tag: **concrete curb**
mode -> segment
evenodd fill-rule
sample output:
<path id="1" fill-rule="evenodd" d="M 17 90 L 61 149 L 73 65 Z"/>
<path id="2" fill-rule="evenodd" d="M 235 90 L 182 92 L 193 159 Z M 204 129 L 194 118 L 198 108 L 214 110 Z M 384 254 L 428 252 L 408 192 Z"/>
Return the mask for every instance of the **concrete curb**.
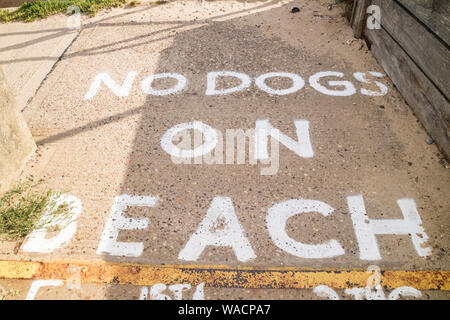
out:
<path id="1" fill-rule="evenodd" d="M 106 262 L 68 261 L 37 262 L 33 261 L 10 261 L 2 260 L 0 264 L 0 279 L 23 279 L 27 280 L 48 279 L 66 280 L 72 278 L 71 268 L 76 268 L 80 271 L 81 283 L 107 283 L 141 285 L 153 285 L 159 283 L 185 283 L 198 284 L 204 282 L 206 287 L 225 288 L 245 288 L 249 289 L 266 288 L 293 289 L 311 289 L 320 285 L 326 285 L 333 288 L 342 289 L 354 287 L 365 287 L 371 274 L 364 270 L 356 269 L 330 269 L 274 268 L 261 268 L 222 266 L 218 265 L 152 265 Z M 380 270 L 380 280 L 385 289 L 392 289 L 404 286 L 412 286 L 419 290 L 450 290 L 450 271 L 434 270 Z"/>

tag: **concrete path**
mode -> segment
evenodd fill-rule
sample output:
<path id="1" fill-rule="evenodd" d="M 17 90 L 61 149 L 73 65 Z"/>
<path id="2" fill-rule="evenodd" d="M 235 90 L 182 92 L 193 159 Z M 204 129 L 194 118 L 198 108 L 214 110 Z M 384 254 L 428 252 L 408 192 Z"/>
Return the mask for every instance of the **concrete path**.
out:
<path id="1" fill-rule="evenodd" d="M 39 147 L 36 155 L 23 173 L 23 179 L 44 179 L 46 186 L 71 194 L 76 222 L 53 234 L 34 233 L 22 243 L 2 241 L 0 249 L 0 284 L 7 290 L 21 290 L 15 298 L 117 299 L 158 298 L 252 299 L 385 298 L 449 299 L 449 249 L 450 174 L 435 145 L 428 145 L 426 133 L 362 41 L 354 39 L 339 5 L 328 10 L 328 1 L 299 0 L 299 13 L 290 13 L 291 1 L 181 1 L 110 10 L 90 19 L 85 18 L 80 33 L 55 66 L 23 112 Z"/>
<path id="2" fill-rule="evenodd" d="M 67 28 L 67 16 L 59 15 L 31 23 L 24 23 L 20 22 L 0 24 L 0 62 L 17 102 L 19 109 L 23 110 L 34 95 L 43 81 L 52 69 L 55 64 L 78 34 L 79 30 Z"/>

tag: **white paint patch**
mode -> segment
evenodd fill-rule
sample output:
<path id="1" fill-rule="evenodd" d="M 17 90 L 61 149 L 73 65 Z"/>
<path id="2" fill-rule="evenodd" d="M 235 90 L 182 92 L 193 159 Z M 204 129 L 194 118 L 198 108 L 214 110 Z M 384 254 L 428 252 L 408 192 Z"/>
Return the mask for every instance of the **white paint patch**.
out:
<path id="1" fill-rule="evenodd" d="M 162 293 L 167 289 L 167 285 L 160 283 L 153 285 L 150 289 L 150 300 L 173 300 L 170 296 Z M 183 295 L 183 291 L 191 289 L 191 284 L 175 284 L 169 286 L 168 289 L 172 292 L 174 296 L 174 300 L 187 300 Z M 205 300 L 204 295 L 204 282 L 198 285 L 192 297 L 192 300 Z M 140 293 L 139 300 L 147 300 L 149 296 L 149 291 L 148 287 L 142 287 Z"/>
<path id="2" fill-rule="evenodd" d="M 115 196 L 111 211 L 110 217 L 101 236 L 101 239 L 97 250 L 97 254 L 107 254 L 119 256 L 136 257 L 141 255 L 143 251 L 143 242 L 118 242 L 117 240 L 120 230 L 127 230 L 146 229 L 148 225 L 148 219 L 137 219 L 123 216 L 123 214 L 129 206 L 143 206 L 154 207 L 157 201 L 157 197 L 145 196 L 132 196 L 124 194 L 116 197 Z"/>
<path id="3" fill-rule="evenodd" d="M 208 72 L 207 77 L 207 88 L 205 94 L 208 95 L 222 95 L 229 94 L 240 91 L 247 88 L 251 85 L 251 78 L 247 75 L 243 73 L 234 72 L 230 71 L 222 71 L 218 72 Z M 216 88 L 216 82 L 218 77 L 233 77 L 237 78 L 241 80 L 241 84 L 235 87 L 218 90 Z"/>
<path id="4" fill-rule="evenodd" d="M 100 88 L 102 81 L 117 97 L 124 97 L 128 96 L 136 76 L 138 73 L 134 71 L 130 71 L 127 75 L 121 87 L 113 80 L 107 72 L 101 73 L 96 75 L 88 91 L 84 97 L 84 100 L 90 100 L 96 95 Z"/>
<path id="5" fill-rule="evenodd" d="M 363 289 L 364 291 L 365 299 L 368 300 L 386 300 L 386 297 L 384 292 L 380 284 L 379 284 L 375 286 L 375 289 L 371 288 L 372 287 L 367 286 Z"/>
<path id="6" fill-rule="evenodd" d="M 314 200 L 300 199 L 293 199 L 276 204 L 269 209 L 266 221 L 269 233 L 272 239 L 277 246 L 283 250 L 295 256 L 302 258 L 329 258 L 345 254 L 344 250 L 339 243 L 339 242 L 333 239 L 324 244 L 312 245 L 306 244 L 296 241 L 289 237 L 285 230 L 287 221 L 292 216 L 303 213 L 317 212 L 325 216 L 330 215 L 334 209 L 324 202 Z"/>
<path id="7" fill-rule="evenodd" d="M 364 300 L 365 296 L 365 288 L 360 288 L 354 287 L 356 288 L 345 289 L 344 292 L 345 294 L 353 296 L 355 300 Z"/>
<path id="8" fill-rule="evenodd" d="M 313 293 L 320 297 L 324 298 L 328 298 L 330 300 L 341 300 L 336 292 L 336 291 L 329 287 L 325 285 L 319 285 L 313 289 Z"/>
<path id="9" fill-rule="evenodd" d="M 21 250 L 22 252 L 52 253 L 55 249 L 60 248 L 71 240 L 76 231 L 77 225 L 76 220 L 82 212 L 82 207 L 81 200 L 74 196 L 66 194 L 62 194 L 56 200 L 54 195 L 52 198 L 55 203 L 54 208 L 47 207 L 46 211 L 42 217 L 40 223 L 43 227 L 35 230 L 31 232 Z M 56 217 L 51 214 L 51 209 L 55 210 L 64 203 L 69 205 L 69 212 L 68 216 L 62 217 Z M 49 228 L 53 228 L 57 226 L 60 230 L 58 234 L 51 238 L 46 238 L 46 235 Z"/>
<path id="10" fill-rule="evenodd" d="M 198 121 L 193 121 L 195 122 L 190 122 L 179 124 L 169 129 L 163 136 L 160 141 L 161 147 L 169 154 L 173 157 L 180 158 L 193 158 L 205 155 L 211 151 L 215 148 L 218 142 L 218 136 L 216 130 L 207 125 L 203 123 Z M 173 138 L 179 133 L 185 130 L 189 130 L 190 129 L 200 131 L 204 137 L 204 143 L 194 149 L 182 149 L 177 146 L 173 144 Z"/>
<path id="11" fill-rule="evenodd" d="M 312 87 L 318 91 L 324 94 L 332 96 L 350 96 L 356 93 L 356 89 L 352 83 L 348 81 L 327 81 L 329 86 L 345 87 L 341 90 L 331 90 L 320 84 L 320 80 L 324 77 L 328 77 L 332 76 L 340 78 L 344 77 L 344 73 L 339 72 L 327 71 L 324 72 L 319 72 L 313 75 L 309 78 L 309 82 Z"/>
<path id="12" fill-rule="evenodd" d="M 192 300 L 205 300 L 204 289 L 204 287 L 205 283 L 201 283 L 197 286 L 196 290 L 193 295 Z"/>
<path id="13" fill-rule="evenodd" d="M 157 74 L 149 76 L 141 82 L 141 87 L 144 92 L 151 95 L 163 96 L 171 94 L 175 94 L 183 90 L 187 87 L 187 79 L 183 75 L 175 73 L 160 73 L 162 74 Z M 172 88 L 157 90 L 152 87 L 152 81 L 159 79 L 163 79 L 166 78 L 173 78 L 177 80 L 177 84 L 175 84 Z"/>
<path id="14" fill-rule="evenodd" d="M 148 287 L 142 287 L 140 291 L 140 295 L 138 299 L 139 300 L 147 300 L 148 296 Z"/>
<path id="15" fill-rule="evenodd" d="M 218 246 L 231 247 L 239 261 L 246 262 L 256 257 L 248 239 L 244 234 L 243 230 L 237 218 L 231 198 L 218 196 L 213 199 L 205 217 L 194 234 L 190 238 L 186 245 L 179 254 L 178 259 L 182 260 L 195 261 L 199 258 L 206 246 Z M 221 221 L 224 228 L 218 229 Z"/>
<path id="16" fill-rule="evenodd" d="M 409 235 L 419 256 L 425 257 L 431 254 L 431 249 L 423 246 L 429 238 L 422 227 L 422 222 L 417 210 L 416 205 L 413 199 L 400 199 L 397 202 L 405 219 L 383 219 L 377 220 L 373 219 L 369 219 L 365 209 L 363 197 L 360 195 L 347 197 L 347 201 L 359 247 L 361 260 L 380 260 L 381 258 L 377 241 L 375 235 Z"/>
<path id="17" fill-rule="evenodd" d="M 405 297 L 409 297 L 420 298 L 423 294 L 418 290 L 412 287 L 407 286 L 403 286 L 398 288 L 397 288 L 391 292 L 389 296 L 388 295 L 388 300 L 397 300 L 401 298 L 402 296 Z"/>
<path id="18" fill-rule="evenodd" d="M 345 289 L 344 293 L 348 295 L 353 296 L 355 300 L 398 300 L 401 296 L 405 297 L 409 296 L 410 297 L 420 298 L 422 296 L 421 292 L 414 288 L 405 286 L 393 290 L 390 295 L 386 298 L 386 296 L 381 285 L 381 272 L 379 267 L 372 265 L 367 268 L 367 273 L 374 273 L 366 280 L 366 287 L 362 288 L 357 287 Z M 339 300 L 338 294 L 331 288 L 325 285 L 321 285 L 313 289 L 313 291 L 316 295 L 333 300 Z"/>
<path id="19" fill-rule="evenodd" d="M 255 82 L 258 87 L 259 88 L 267 93 L 274 95 L 284 95 L 291 94 L 298 91 L 302 89 L 305 84 L 305 82 L 299 75 L 291 73 L 281 72 L 270 72 L 272 73 L 267 73 L 260 76 L 256 78 Z M 265 80 L 274 77 L 284 77 L 292 79 L 292 86 L 287 89 L 273 89 L 266 85 Z"/>
<path id="20" fill-rule="evenodd" d="M 353 296 L 355 300 L 398 300 L 402 297 L 409 297 L 420 298 L 422 295 L 420 291 L 414 288 L 406 286 L 394 289 L 387 298 L 381 286 L 382 285 L 376 285 L 374 290 L 369 287 L 361 288 L 352 288 L 344 290 L 345 294 Z"/>
<path id="21" fill-rule="evenodd" d="M 174 294 L 174 300 L 182 300 L 183 298 L 183 291 L 191 289 L 191 285 L 189 284 L 175 284 L 169 286 L 169 290 L 173 292 Z"/>
<path id="22" fill-rule="evenodd" d="M 34 300 L 37 294 L 38 290 L 42 287 L 58 287 L 63 285 L 63 281 L 61 280 L 36 280 L 32 282 L 32 283 L 25 299 L 26 300 Z"/>
<path id="23" fill-rule="evenodd" d="M 382 82 L 375 81 L 375 83 L 381 91 L 376 91 L 368 90 L 364 88 L 361 88 L 361 92 L 363 95 L 374 96 L 383 96 L 387 94 L 388 92 L 388 87 L 381 83 Z M 356 72 L 355 74 L 354 72 L 354 77 L 359 81 L 370 85 L 371 81 L 365 78 L 365 73 L 360 72 Z M 369 72 L 370 75 L 380 78 L 384 76 L 383 74 L 376 72 Z"/>
<path id="24" fill-rule="evenodd" d="M 167 286 L 165 284 L 159 283 L 161 284 L 156 284 L 151 287 L 150 292 L 150 299 L 153 300 L 172 300 L 170 296 L 161 293 L 166 290 Z"/>
<path id="25" fill-rule="evenodd" d="M 268 137 L 269 135 L 284 145 L 299 156 L 305 158 L 310 158 L 314 156 L 314 153 L 310 139 L 309 130 L 309 121 L 305 120 L 295 120 L 294 123 L 296 127 L 297 138 L 298 140 L 296 141 L 285 135 L 271 125 L 269 120 L 257 120 L 255 126 L 255 153 L 256 159 L 264 160 L 269 158 L 268 149 Z"/>
<path id="26" fill-rule="evenodd" d="M 344 290 L 344 294 L 351 296 L 356 300 L 398 300 L 402 297 L 409 297 L 420 298 L 422 295 L 420 291 L 414 288 L 406 286 L 398 288 L 392 291 L 390 295 L 386 299 L 386 296 L 380 285 L 377 285 L 375 290 L 370 290 L 372 289 L 367 287 L 363 288 L 358 288 L 356 287 Z M 324 298 L 328 298 L 330 300 L 341 300 L 335 290 L 325 285 L 321 285 L 313 288 L 313 293 L 320 297 Z"/>

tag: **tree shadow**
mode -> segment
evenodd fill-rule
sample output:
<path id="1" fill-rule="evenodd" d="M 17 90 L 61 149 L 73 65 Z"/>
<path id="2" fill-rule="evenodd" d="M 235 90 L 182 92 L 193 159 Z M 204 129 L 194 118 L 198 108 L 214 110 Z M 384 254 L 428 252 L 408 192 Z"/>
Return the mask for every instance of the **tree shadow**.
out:
<path id="1" fill-rule="evenodd" d="M 120 41 L 111 42 L 65 55 L 60 58 L 64 59 L 68 59 L 79 56 L 89 56 L 137 47 L 153 42 L 158 40 L 153 39 L 135 44 L 131 44 L 127 46 L 122 46 L 118 49 L 105 50 L 99 51 L 102 49 L 133 42 L 137 40 L 150 38 L 160 33 L 180 29 L 189 25 L 201 23 L 207 23 L 216 19 L 221 19 L 234 14 L 245 12 L 246 10 L 225 14 L 218 15 L 212 18 L 201 21 L 184 21 L 144 22 L 135 22 L 125 23 L 121 22 L 115 23 L 114 22 L 106 23 L 107 21 L 125 17 L 125 16 L 149 10 L 159 5 L 157 4 L 151 4 L 141 8 L 135 9 L 127 8 L 127 12 L 119 14 L 111 15 L 99 20 L 84 24 L 79 32 L 93 28 L 104 27 L 122 26 L 127 25 L 133 26 L 159 24 L 174 24 L 175 26 L 161 30 L 155 33 L 150 33 L 136 37 L 127 38 Z M 5 36 L 53 32 L 53 33 L 20 43 L 4 47 L 0 47 L 0 52 L 3 52 L 12 50 L 25 48 L 32 45 L 64 36 L 71 32 L 76 32 L 72 29 L 66 28 L 56 28 L 52 29 L 46 29 L 27 32 L 20 32 L 0 34 L 0 37 Z M 57 59 L 60 57 L 44 56 L 21 58 L 10 60 L 1 60 L 0 64 L 8 64 L 27 61 L 40 61 Z M 262 2 L 264 3 L 253 9 L 261 9 L 279 2 L 279 0 L 257 0 L 249 2 Z"/>

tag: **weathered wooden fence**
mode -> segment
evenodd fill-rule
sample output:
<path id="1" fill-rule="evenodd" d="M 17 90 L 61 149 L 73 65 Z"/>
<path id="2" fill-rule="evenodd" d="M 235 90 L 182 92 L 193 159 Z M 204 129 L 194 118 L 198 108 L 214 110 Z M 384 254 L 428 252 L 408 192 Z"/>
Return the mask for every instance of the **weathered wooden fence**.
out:
<path id="1" fill-rule="evenodd" d="M 436 142 L 441 151 L 450 159 L 450 88 L 449 84 L 450 76 L 450 0 L 355 0 L 351 23 L 356 37 L 365 36 L 371 45 L 371 51 L 401 93 L 429 134 Z M 373 28 L 373 24 L 367 19 L 376 19 L 379 24 L 380 28 Z"/>

